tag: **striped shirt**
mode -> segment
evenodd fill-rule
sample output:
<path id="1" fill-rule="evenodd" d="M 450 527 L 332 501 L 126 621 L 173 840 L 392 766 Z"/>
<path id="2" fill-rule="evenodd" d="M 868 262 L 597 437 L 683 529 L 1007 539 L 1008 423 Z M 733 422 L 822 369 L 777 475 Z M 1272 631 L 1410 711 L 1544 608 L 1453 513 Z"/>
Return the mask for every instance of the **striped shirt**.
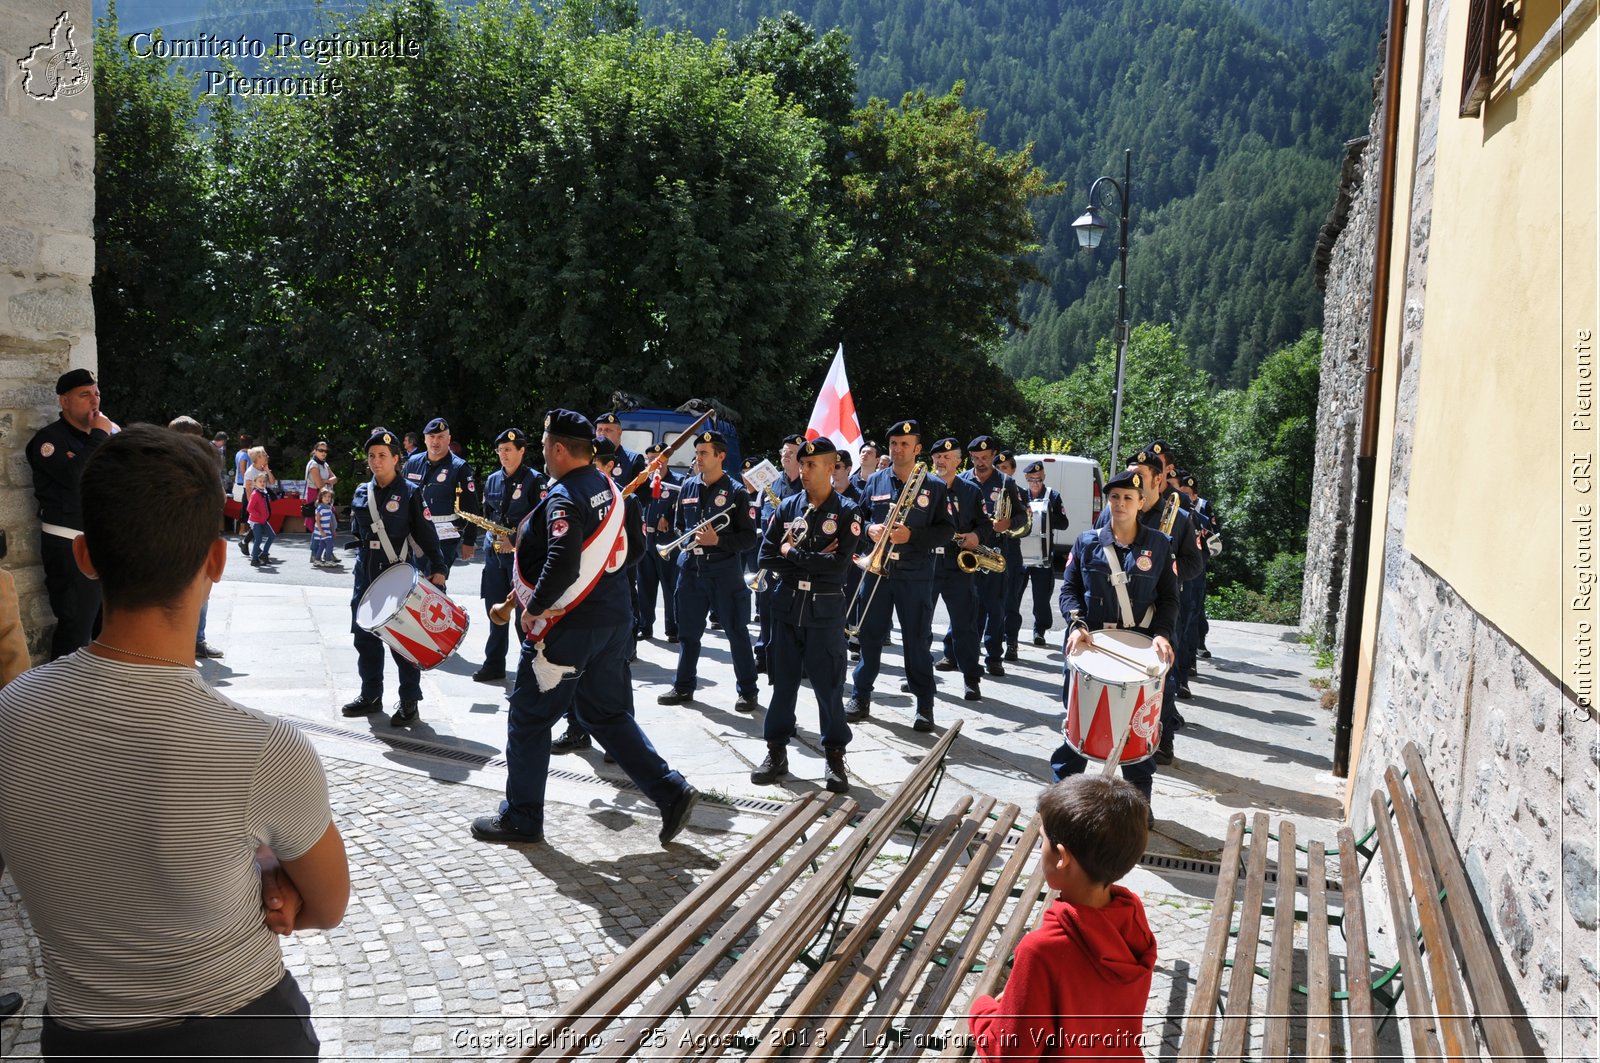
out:
<path id="1" fill-rule="evenodd" d="M 325 776 L 311 744 L 288 723 L 220 697 L 190 668 L 113 662 L 83 650 L 26 673 L 0 691 L 0 849 L 43 947 L 50 1014 L 71 1028 L 104 1029 L 158 1025 L 191 1015 L 220 1015 L 236 1010 L 273 987 L 285 973 L 278 941 L 263 920 L 255 847 L 264 843 L 284 860 L 299 859 L 322 837 L 331 821 Z"/>

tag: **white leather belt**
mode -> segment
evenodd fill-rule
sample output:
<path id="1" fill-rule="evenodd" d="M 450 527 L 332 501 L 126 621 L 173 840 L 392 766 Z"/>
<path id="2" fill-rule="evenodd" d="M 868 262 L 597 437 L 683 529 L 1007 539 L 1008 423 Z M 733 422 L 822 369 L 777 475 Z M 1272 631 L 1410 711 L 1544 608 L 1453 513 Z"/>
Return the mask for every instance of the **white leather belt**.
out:
<path id="1" fill-rule="evenodd" d="M 932 553 L 936 555 L 943 555 L 947 552 L 945 547 L 936 547 L 938 548 L 933 548 Z"/>
<path id="2" fill-rule="evenodd" d="M 69 540 L 74 540 L 81 532 L 77 530 L 49 523 L 41 523 L 41 531 L 50 535 Z"/>

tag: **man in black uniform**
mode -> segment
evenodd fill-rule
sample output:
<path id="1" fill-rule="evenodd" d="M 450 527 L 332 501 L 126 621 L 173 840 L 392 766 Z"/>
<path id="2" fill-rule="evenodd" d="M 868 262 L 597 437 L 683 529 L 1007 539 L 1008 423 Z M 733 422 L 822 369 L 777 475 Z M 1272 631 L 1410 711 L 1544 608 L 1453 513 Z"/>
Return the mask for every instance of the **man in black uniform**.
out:
<path id="1" fill-rule="evenodd" d="M 961 670 L 965 687 L 965 700 L 979 700 L 981 696 L 978 644 L 979 637 L 976 572 L 963 571 L 958 563 L 961 550 L 977 552 L 982 544 L 979 529 L 989 527 L 989 519 L 984 510 L 981 489 L 969 480 L 958 475 L 962 461 L 962 450 L 956 438 L 950 437 L 936 441 L 931 450 L 935 476 L 946 485 L 947 503 L 956 536 L 950 543 L 934 547 L 933 603 L 943 598 L 948 616 L 948 626 L 943 641 L 943 656 L 935 667 L 941 671 Z"/>
<path id="2" fill-rule="evenodd" d="M 374 476 L 356 488 L 351 503 L 352 530 L 358 543 L 351 602 L 353 634 L 361 683 L 360 694 L 340 709 L 345 717 L 368 716 L 381 710 L 384 643 L 373 633 L 359 626 L 355 619 L 358 606 L 371 583 L 392 566 L 408 563 L 408 538 L 420 553 L 414 564 L 423 575 L 442 589 L 448 568 L 432 521 L 426 515 L 420 492 L 399 475 L 398 439 L 388 429 L 376 428 L 366 443 L 367 463 Z M 399 679 L 399 701 L 389 721 L 392 726 L 410 726 L 420 721 L 420 668 L 391 648 Z"/>
<path id="3" fill-rule="evenodd" d="M 1011 535 L 1001 537 L 999 546 L 1007 564 L 1004 583 L 1003 608 L 1005 643 L 1004 661 L 1019 661 L 1019 643 L 1021 624 L 1021 603 L 1028 581 L 1023 561 L 1021 539 L 1032 532 L 1031 511 L 1027 504 L 1027 490 L 1018 474 L 1014 451 L 1002 449 L 997 456 L 995 465 L 1011 482 L 1014 493 L 1013 529 Z"/>
<path id="4" fill-rule="evenodd" d="M 759 536 L 764 537 L 776 517 L 777 505 L 784 499 L 801 491 L 800 469 L 797 453 L 806 440 L 802 434 L 789 434 L 782 439 L 780 450 L 780 478 L 771 486 L 771 494 L 764 492 L 759 499 L 751 499 L 760 503 L 756 526 Z M 758 633 L 754 645 L 757 672 L 765 672 L 767 664 L 766 650 L 771 630 L 771 615 L 768 607 L 771 587 L 759 588 L 755 591 Z"/>
<path id="5" fill-rule="evenodd" d="M 100 392 L 93 372 L 79 368 L 60 376 L 55 384 L 61 416 L 36 432 L 26 447 L 26 457 L 32 470 L 41 528 L 40 549 L 49 601 L 57 622 L 51 645 L 52 661 L 89 644 L 97 631 L 100 608 L 99 584 L 82 573 L 73 557 L 72 541 L 81 534 L 82 522 L 79 500 L 79 479 L 91 453 L 120 428 L 100 411 Z"/>
<path id="6" fill-rule="evenodd" d="M 645 552 L 638 571 L 639 611 L 637 639 L 647 640 L 653 637 L 658 588 L 660 593 L 665 638 L 670 645 L 678 640 L 676 605 L 677 568 L 675 557 L 662 558 L 657 548 L 670 540 L 670 520 L 681 485 L 678 476 L 663 464 L 643 490 Z M 666 448 L 658 442 L 645 452 L 648 461 Z"/>
<path id="7" fill-rule="evenodd" d="M 753 783 L 771 785 L 788 773 L 787 744 L 796 735 L 796 704 L 802 673 L 810 680 L 819 708 L 821 740 L 826 759 L 825 788 L 842 794 L 850 789 L 843 755 L 852 735 L 844 717 L 842 690 L 847 662 L 843 630 L 845 617 L 845 577 L 862 527 L 856 508 L 833 489 L 832 477 L 837 451 L 830 439 L 818 437 L 798 447 L 802 489 L 784 498 L 762 539 L 760 562 L 769 574 L 772 636 L 768 646 L 772 695 L 762 728 L 768 750 L 766 758 L 750 778 Z"/>
<path id="8" fill-rule="evenodd" d="M 859 721 L 870 715 L 871 696 L 880 667 L 882 649 L 889 636 L 891 614 L 898 617 L 903 640 L 906 677 L 916 701 L 913 729 L 926 732 L 935 727 L 932 708 L 935 688 L 931 651 L 933 548 L 948 544 L 954 535 L 943 483 L 930 475 L 911 496 L 903 517 L 892 528 L 887 524 L 918 463 L 921 428 L 915 420 L 896 421 L 887 434 L 891 465 L 867 478 L 861 513 L 867 536 L 859 545 L 876 548 L 886 535 L 883 576 L 864 575 L 857 595 L 861 599 L 859 637 L 861 656 L 853 673 L 853 695 L 846 709 L 846 720 Z"/>
<path id="9" fill-rule="evenodd" d="M 525 637 L 514 689 L 509 701 L 506 797 L 496 814 L 478 817 L 470 829 L 477 840 L 507 843 L 542 843 L 552 726 L 575 706 L 582 725 L 662 812 L 659 840 L 665 845 L 685 827 L 700 793 L 665 763 L 635 722 L 627 661 L 632 645 L 633 625 L 625 567 L 643 548 L 642 529 L 628 518 L 619 487 L 593 465 L 593 426 L 582 415 L 558 408 L 545 415 L 543 444 L 545 473 L 551 479 L 549 492 L 519 529 L 516 557 L 516 592 L 526 611 L 520 626 Z"/>
<path id="10" fill-rule="evenodd" d="M 496 437 L 495 444 L 501 467 L 486 479 L 483 516 L 503 528 L 515 529 L 544 495 L 544 477 L 525 462 L 526 435 L 519 428 L 508 428 Z M 511 591 L 515 548 L 511 539 L 485 531 L 482 545 L 485 559 L 479 590 L 487 611 L 506 600 Z M 472 676 L 475 681 L 489 683 L 503 680 L 512 624 L 496 625 L 491 623 L 486 642 L 484 665 Z M 520 622 L 521 611 L 518 607 L 513 623 Z"/>
<path id="11" fill-rule="evenodd" d="M 405 461 L 404 478 L 420 490 L 425 513 L 434 526 L 445 563 L 446 576 L 459 555 L 461 561 L 470 561 L 474 556 L 469 524 L 454 515 L 458 499 L 463 511 L 477 514 L 481 512 L 474 471 L 464 460 L 451 452 L 451 429 L 443 417 L 435 417 L 424 428 L 425 448 Z"/>
<path id="12" fill-rule="evenodd" d="M 960 476 L 978 487 L 982 495 L 986 522 L 977 533 L 984 546 L 1004 553 L 1002 545 L 1007 539 L 1003 534 L 1020 523 L 1027 510 L 1020 492 L 1011 479 L 993 465 L 999 448 L 991 436 L 981 435 L 968 442 L 968 455 L 973 467 Z M 975 576 L 979 615 L 977 624 L 981 638 L 986 670 L 990 675 L 1001 676 L 1005 674 L 1002 662 L 1006 654 L 1006 622 L 1005 613 L 1007 576 L 1012 564 L 1007 557 L 1007 572 L 981 571 Z"/>
<path id="13" fill-rule="evenodd" d="M 680 534 L 693 529 L 696 533 L 678 554 L 677 616 L 680 640 L 678 665 L 672 687 L 657 697 L 660 704 L 681 704 L 692 700 L 697 683 L 697 666 L 708 615 L 714 611 L 727 637 L 736 679 L 736 710 L 753 713 L 758 707 L 756 667 L 749 636 L 750 596 L 738 555 L 755 541 L 756 529 L 750 521 L 746 491 L 723 472 L 722 462 L 726 454 L 726 439 L 720 432 L 705 430 L 695 438 L 697 473 L 687 479 L 679 493 L 673 525 Z"/>
<path id="14" fill-rule="evenodd" d="M 595 418 L 596 438 L 607 442 L 613 449 L 612 466 L 610 473 L 620 487 L 626 487 L 646 467 L 645 455 L 626 449 L 622 444 L 623 427 L 618 412 L 610 411 Z M 634 629 L 636 636 L 644 625 L 640 597 L 639 581 L 643 567 L 643 562 L 629 569 L 630 602 L 634 617 Z"/>
<path id="15" fill-rule="evenodd" d="M 1042 558 L 1034 564 L 1024 566 L 1026 581 L 1031 588 L 1033 620 L 1033 645 L 1046 646 L 1048 633 L 1053 625 L 1052 596 L 1054 578 L 1052 557 L 1055 532 L 1068 529 L 1070 523 L 1061 495 L 1053 488 L 1047 487 L 1043 462 L 1035 460 L 1024 471 L 1026 491 L 1033 524 L 1030 534 L 1042 537 Z"/>

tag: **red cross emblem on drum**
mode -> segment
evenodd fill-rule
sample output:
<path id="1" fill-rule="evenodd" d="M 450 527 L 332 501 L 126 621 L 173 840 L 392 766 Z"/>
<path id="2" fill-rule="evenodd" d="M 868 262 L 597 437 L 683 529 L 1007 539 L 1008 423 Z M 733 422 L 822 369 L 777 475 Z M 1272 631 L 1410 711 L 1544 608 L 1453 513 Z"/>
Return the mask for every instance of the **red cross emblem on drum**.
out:
<path id="1" fill-rule="evenodd" d="M 1138 763 L 1152 756 L 1159 743 L 1162 685 L 1167 669 L 1160 661 L 1149 637 L 1129 631 L 1105 630 L 1092 632 L 1094 646 L 1068 657 L 1069 673 L 1065 737 L 1068 745 L 1085 758 L 1105 762 L 1107 775 L 1119 764 Z"/>

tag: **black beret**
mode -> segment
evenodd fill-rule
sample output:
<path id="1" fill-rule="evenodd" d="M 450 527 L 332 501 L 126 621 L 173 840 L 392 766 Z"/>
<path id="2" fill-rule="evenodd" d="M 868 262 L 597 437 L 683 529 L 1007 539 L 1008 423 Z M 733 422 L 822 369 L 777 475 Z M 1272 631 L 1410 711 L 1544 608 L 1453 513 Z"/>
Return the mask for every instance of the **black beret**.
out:
<path id="1" fill-rule="evenodd" d="M 804 442 L 799 449 L 798 456 L 802 458 L 808 457 L 838 454 L 838 447 L 828 437 L 819 437 Z"/>
<path id="2" fill-rule="evenodd" d="M 1129 488 L 1142 493 L 1144 477 L 1142 473 L 1135 470 L 1125 470 L 1116 474 L 1105 484 L 1103 491 L 1108 494 L 1113 488 Z"/>
<path id="3" fill-rule="evenodd" d="M 652 457 L 664 451 L 667 446 L 663 443 L 655 443 L 646 449 L 645 453 L 647 457 Z"/>
<path id="4" fill-rule="evenodd" d="M 381 445 L 394 450 L 399 443 L 397 437 L 388 429 L 380 426 L 373 429 L 372 433 L 366 441 L 364 449 L 370 449 L 375 446 Z"/>
<path id="5" fill-rule="evenodd" d="M 807 441 L 806 435 L 797 433 L 793 433 L 782 437 L 781 445 L 788 445 L 803 446 Z"/>
<path id="6" fill-rule="evenodd" d="M 615 412 L 608 412 L 596 417 L 593 422 L 597 425 L 609 425 L 620 424 L 620 420 L 618 416 Z"/>
<path id="7" fill-rule="evenodd" d="M 1185 470 L 1176 470 L 1176 477 L 1180 486 L 1187 487 L 1193 489 L 1197 487 L 1197 478 L 1192 474 Z"/>
<path id="8" fill-rule="evenodd" d="M 709 444 L 726 450 L 726 438 L 722 433 L 708 429 L 700 432 L 694 439 L 694 445 Z"/>
<path id="9" fill-rule="evenodd" d="M 949 452 L 954 452 L 959 454 L 962 450 L 961 446 L 954 437 L 946 437 L 935 442 L 930 449 L 930 453 L 935 454 Z"/>
<path id="10" fill-rule="evenodd" d="M 854 458 L 848 450 L 839 449 L 837 453 L 838 460 L 841 465 L 848 468 L 854 465 Z"/>
<path id="11" fill-rule="evenodd" d="M 978 453 L 991 452 L 997 449 L 995 442 L 991 436 L 987 435 L 979 435 L 970 441 L 967 448 L 969 452 Z"/>
<path id="12" fill-rule="evenodd" d="M 1157 455 L 1165 463 L 1176 464 L 1176 455 L 1171 445 L 1164 440 L 1158 439 L 1149 444 L 1145 449 L 1153 454 Z"/>
<path id="13" fill-rule="evenodd" d="M 81 387 L 96 385 L 95 374 L 91 370 L 84 368 L 78 368 L 61 375 L 56 382 L 55 393 L 59 396 Z"/>
<path id="14" fill-rule="evenodd" d="M 592 440 L 596 459 L 616 461 L 618 452 L 618 444 L 608 439 L 597 436 Z"/>
<path id="15" fill-rule="evenodd" d="M 1147 448 L 1139 451 L 1127 460 L 1126 465 L 1140 465 L 1150 469 L 1154 472 L 1160 472 L 1164 466 L 1162 460 L 1156 452 Z"/>
<path id="16" fill-rule="evenodd" d="M 450 427 L 447 421 L 441 417 L 435 417 L 427 423 L 424 429 L 424 434 L 430 434 L 450 431 Z"/>
<path id="17" fill-rule="evenodd" d="M 503 430 L 494 441 L 496 446 L 508 443 L 515 445 L 520 449 L 526 449 L 526 435 L 519 429 L 514 427 Z"/>
<path id="18" fill-rule="evenodd" d="M 1028 465 L 1023 471 L 1025 475 L 1030 475 L 1034 473 L 1042 473 L 1044 469 L 1044 465 L 1042 461 L 1036 460 Z"/>
<path id="19" fill-rule="evenodd" d="M 998 452 L 996 459 L 997 463 L 1011 462 L 1015 462 L 1015 452 L 1010 450 L 1003 449 Z"/>
<path id="20" fill-rule="evenodd" d="M 595 435 L 593 426 L 589 420 L 581 414 L 566 409 L 556 408 L 548 411 L 545 418 L 543 430 L 553 435 L 584 440 L 592 439 Z"/>
<path id="21" fill-rule="evenodd" d="M 760 463 L 761 459 L 756 457 L 747 457 L 742 460 L 741 471 L 747 472 L 752 468 Z"/>
<path id="22" fill-rule="evenodd" d="M 916 435 L 920 440 L 921 434 L 920 423 L 914 419 L 908 419 L 894 422 L 885 433 L 886 439 L 895 436 Z"/>

